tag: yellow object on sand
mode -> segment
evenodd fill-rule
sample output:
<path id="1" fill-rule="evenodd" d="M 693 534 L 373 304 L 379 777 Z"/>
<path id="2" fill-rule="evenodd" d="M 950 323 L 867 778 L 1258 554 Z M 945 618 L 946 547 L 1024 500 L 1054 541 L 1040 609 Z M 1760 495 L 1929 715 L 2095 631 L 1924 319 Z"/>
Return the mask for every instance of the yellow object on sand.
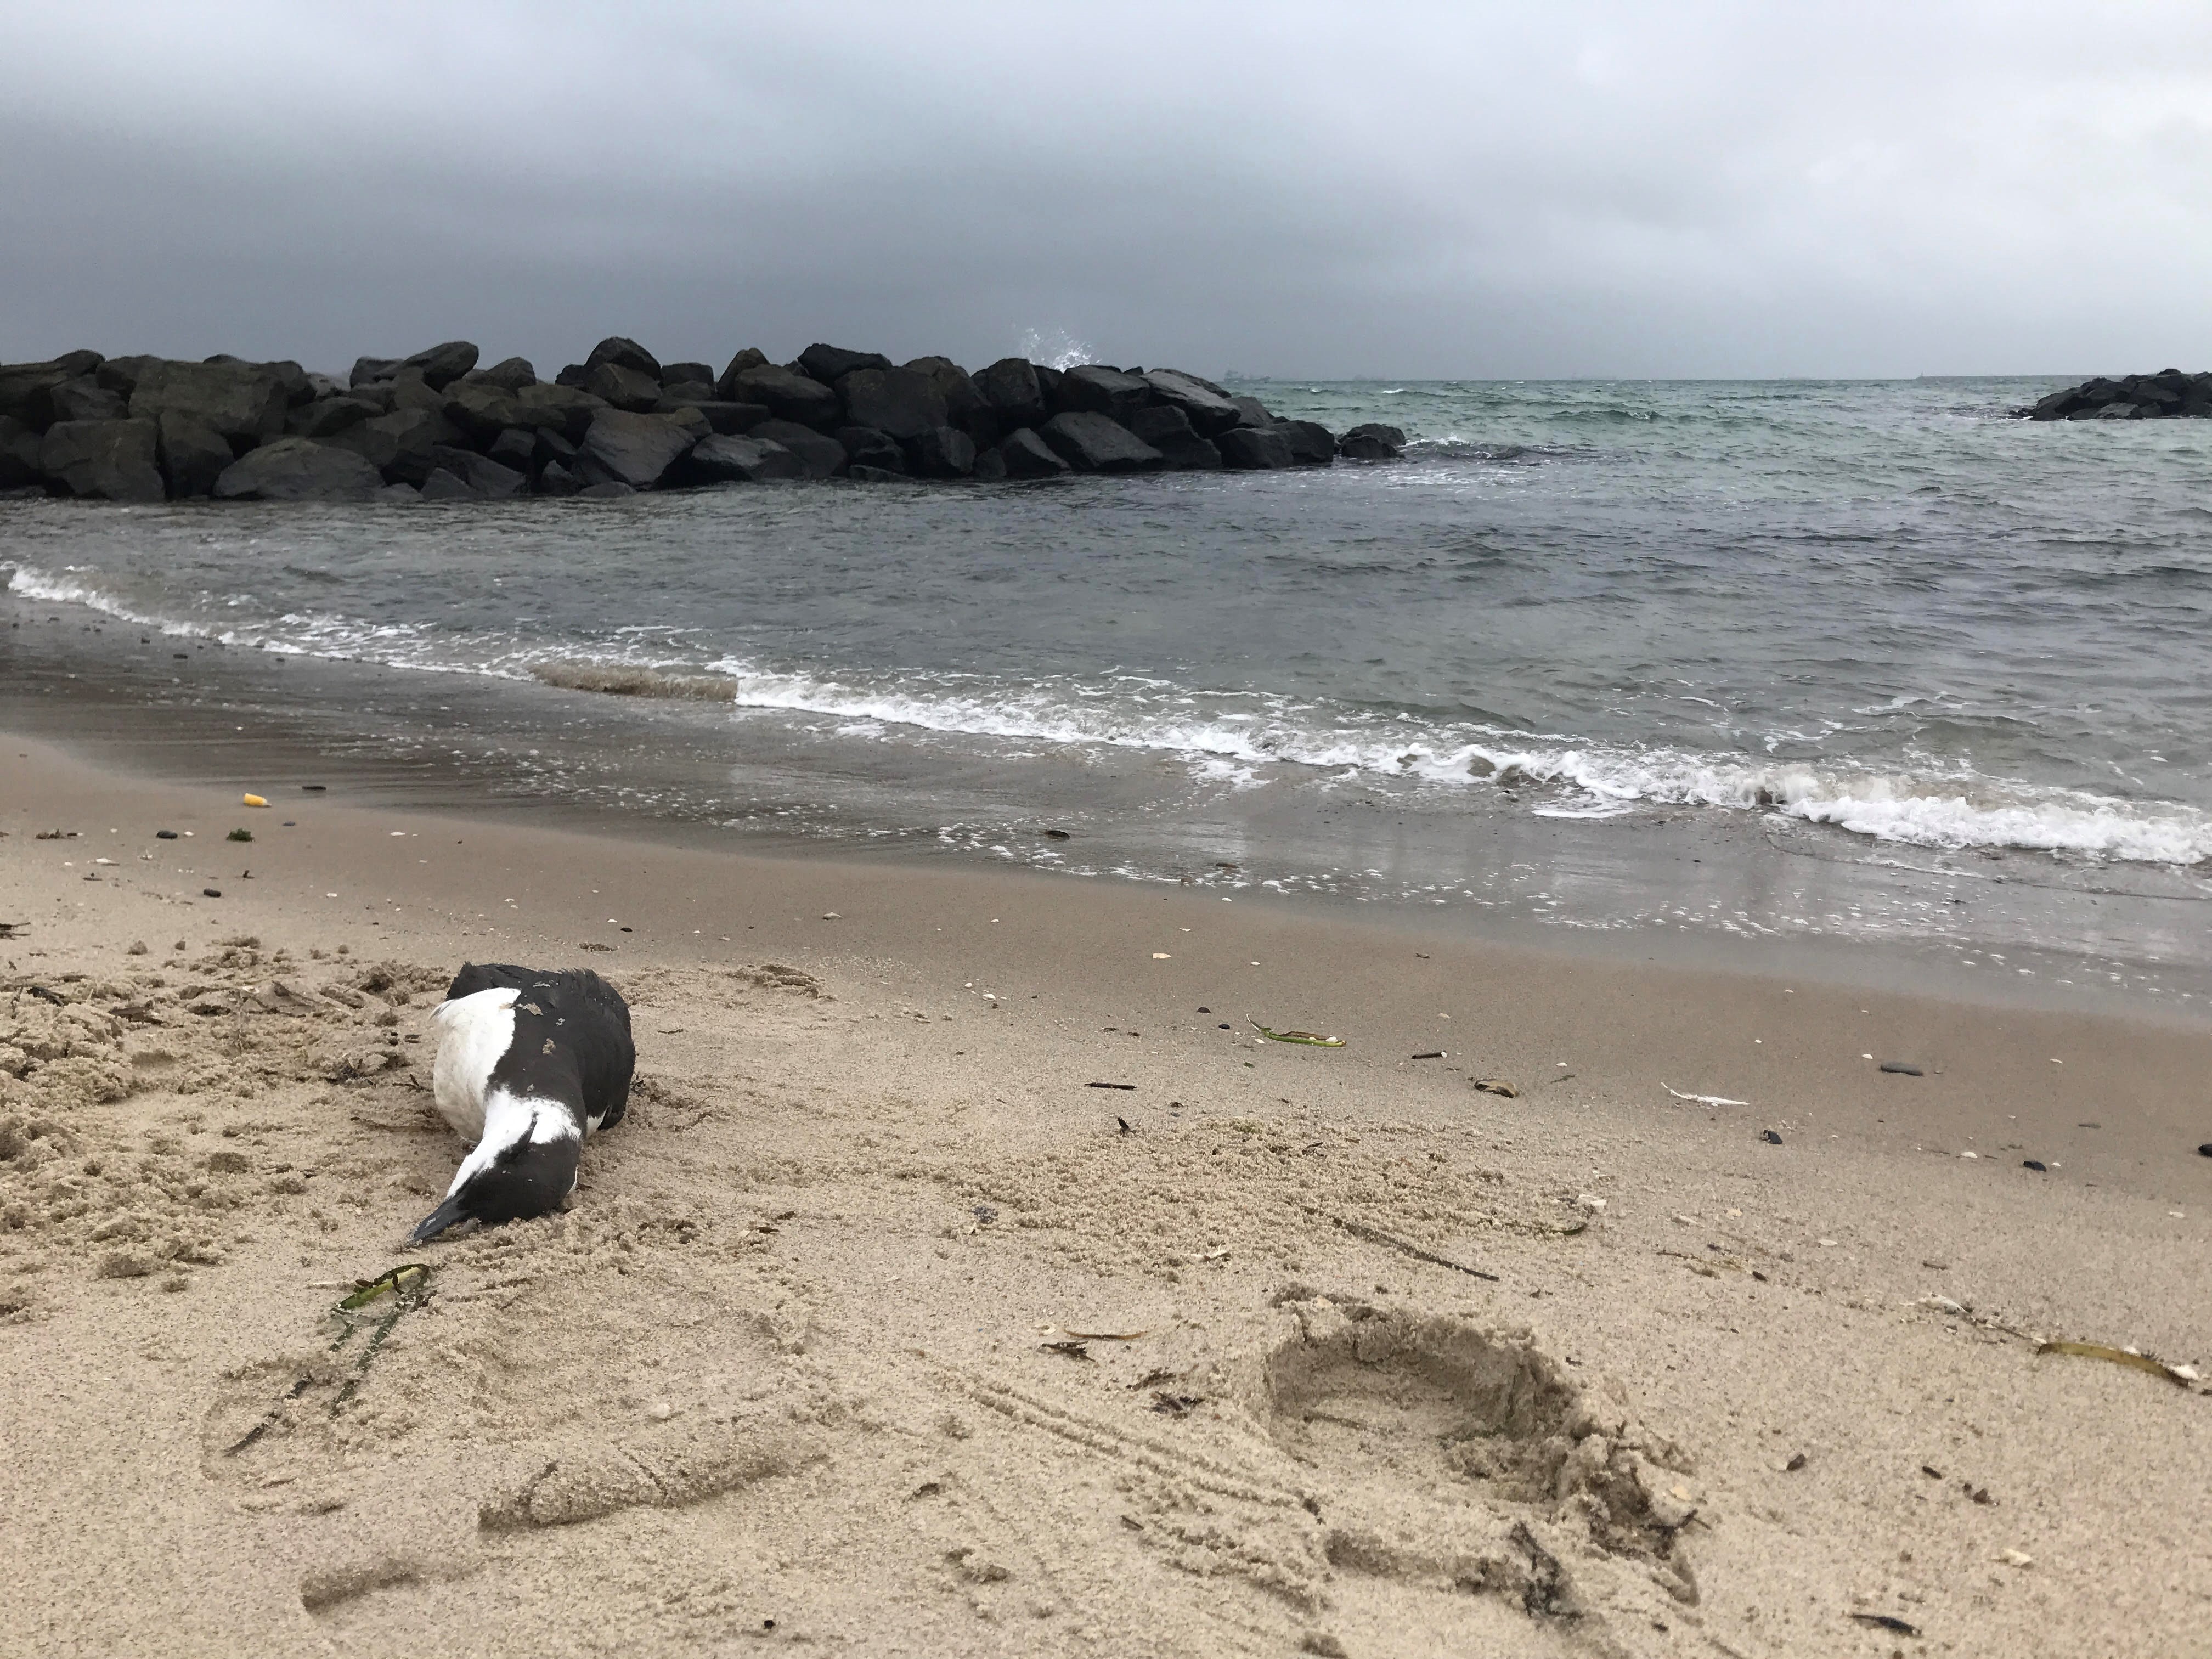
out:
<path id="1" fill-rule="evenodd" d="M 242 795 L 242 804 L 248 807 L 267 807 L 269 804 L 265 798 L 249 793 Z"/>

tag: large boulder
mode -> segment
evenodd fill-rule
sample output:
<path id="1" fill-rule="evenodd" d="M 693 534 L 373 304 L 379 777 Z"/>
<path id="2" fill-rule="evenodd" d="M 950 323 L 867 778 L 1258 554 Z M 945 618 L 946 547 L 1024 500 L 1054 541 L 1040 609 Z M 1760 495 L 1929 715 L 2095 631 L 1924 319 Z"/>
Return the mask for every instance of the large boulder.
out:
<path id="1" fill-rule="evenodd" d="M 708 399 L 688 404 L 702 416 L 714 433 L 725 434 L 745 434 L 771 416 L 765 405 Z M 655 412 L 671 412 L 665 409 Z"/>
<path id="2" fill-rule="evenodd" d="M 1224 466 L 1231 470 L 1267 470 L 1288 467 L 1296 463 L 1289 437 L 1275 426 L 1234 428 L 1213 440 L 1221 455 Z"/>
<path id="3" fill-rule="evenodd" d="M 1164 404 L 1138 411 L 1128 422 L 1133 434 L 1162 453 L 1168 470 L 1218 470 L 1222 465 L 1221 454 L 1214 444 L 1197 433 L 1191 421 L 1181 408 Z"/>
<path id="4" fill-rule="evenodd" d="M 318 439 L 325 439 L 383 412 L 376 403 L 348 396 L 315 400 L 291 410 L 286 427 L 288 434 Z"/>
<path id="5" fill-rule="evenodd" d="M 212 494 L 219 500 L 252 498 L 272 501 L 364 501 L 375 496 L 386 483 L 375 466 L 355 452 L 301 437 L 276 437 L 231 465 L 216 479 Z"/>
<path id="6" fill-rule="evenodd" d="M 1156 469 L 1165 463 L 1162 453 L 1133 435 L 1129 430 L 1103 413 L 1073 410 L 1054 415 L 1037 432 L 1052 450 L 1078 471 L 1123 472 Z"/>
<path id="7" fill-rule="evenodd" d="M 836 435 L 844 449 L 849 464 L 902 473 L 907 466 L 905 451 L 889 434 L 871 427 L 853 426 L 840 428 Z"/>
<path id="8" fill-rule="evenodd" d="M 125 419 L 129 415 L 127 398 L 103 386 L 94 376 L 86 375 L 63 381 L 53 387 L 49 394 L 55 422 L 71 422 Z"/>
<path id="9" fill-rule="evenodd" d="M 579 453 L 580 475 L 622 482 L 635 490 L 655 488 L 697 441 L 696 435 L 671 416 L 631 412 L 612 408 L 600 410 L 593 417 Z"/>
<path id="10" fill-rule="evenodd" d="M 843 418 L 838 392 L 806 375 L 775 365 L 762 364 L 741 370 L 724 390 L 727 400 L 766 404 L 775 417 L 825 432 L 847 422 Z"/>
<path id="11" fill-rule="evenodd" d="M 484 452 L 487 459 L 526 476 L 532 470 L 537 456 L 538 434 L 533 429 L 518 426 L 508 428 L 501 432 Z"/>
<path id="12" fill-rule="evenodd" d="M 157 359 L 141 369 L 129 406 L 132 417 L 155 421 L 166 415 L 177 415 L 216 431 L 237 451 L 283 434 L 290 406 L 285 379 L 270 366 L 240 362 L 194 363 Z"/>
<path id="13" fill-rule="evenodd" d="M 416 353 L 401 361 L 400 368 L 418 370 L 426 382 L 434 389 L 441 390 L 476 367 L 479 353 L 477 346 L 466 341 L 451 341 Z"/>
<path id="14" fill-rule="evenodd" d="M 972 376 L 957 363 L 943 356 L 923 356 L 911 361 L 903 366 L 909 370 L 927 374 L 944 398 L 947 412 L 947 423 L 974 438 L 980 446 L 994 442 L 1002 427 L 999 417 Z"/>
<path id="15" fill-rule="evenodd" d="M 804 477 L 805 470 L 799 458 L 780 444 L 751 437 L 715 434 L 696 443 L 684 460 L 682 475 L 690 482 L 702 483 L 766 481 Z"/>
<path id="16" fill-rule="evenodd" d="M 842 445 L 835 439 L 800 423 L 774 417 L 754 427 L 748 436 L 781 445 L 799 460 L 808 478 L 822 479 L 838 475 L 845 471 L 848 461 Z"/>
<path id="17" fill-rule="evenodd" d="M 21 489 L 39 484 L 43 479 L 40 460 L 42 445 L 40 434 L 24 422 L 14 416 L 0 416 L 0 491 Z"/>
<path id="18" fill-rule="evenodd" d="M 715 399 L 715 389 L 712 377 L 698 380 L 666 379 L 663 380 L 659 404 L 669 407 L 698 404 Z"/>
<path id="19" fill-rule="evenodd" d="M 663 378 L 662 366 L 654 356 L 635 341 L 623 337 L 610 337 L 598 343 L 588 356 L 584 365 L 586 370 L 610 364 L 650 379 L 657 383 Z"/>
<path id="20" fill-rule="evenodd" d="M 737 377 L 749 369 L 769 366 L 769 361 L 764 353 L 757 348 L 749 347 L 737 352 L 715 381 L 719 396 L 725 400 L 738 400 L 734 388 Z"/>
<path id="21" fill-rule="evenodd" d="M 635 413 L 652 412 L 661 398 L 661 387 L 658 378 L 611 361 L 589 365 L 580 387 L 617 409 Z"/>
<path id="22" fill-rule="evenodd" d="M 1141 376 L 1150 390 L 1154 404 L 1176 408 L 1186 416 L 1195 433 L 1207 438 L 1241 423 L 1241 412 L 1222 388 L 1199 377 L 1172 370 L 1152 370 Z"/>
<path id="23" fill-rule="evenodd" d="M 105 361 L 98 352 L 76 351 L 46 362 L 0 365 L 0 416 L 17 420 L 40 432 L 55 419 L 50 398 L 53 388 L 66 381 L 95 373 Z"/>
<path id="24" fill-rule="evenodd" d="M 448 386 L 441 412 L 470 440 L 481 446 L 489 444 L 508 428 L 529 424 L 522 419 L 518 395 L 488 381 L 461 380 Z"/>
<path id="25" fill-rule="evenodd" d="M 486 370 L 474 371 L 471 377 L 512 392 L 519 392 L 538 383 L 533 365 L 526 358 L 514 356 L 502 361 Z"/>
<path id="26" fill-rule="evenodd" d="M 973 440 L 965 433 L 948 424 L 936 427 L 907 441 L 903 446 L 908 461 L 905 470 L 918 477 L 937 478 L 966 477 L 973 474 L 978 450 Z"/>
<path id="27" fill-rule="evenodd" d="M 475 499 L 503 500 L 517 495 L 528 482 L 527 473 L 471 450 L 443 446 L 434 453 L 436 465 L 422 486 L 424 499 L 434 499 L 431 483 L 441 474 L 459 480 Z M 438 495 L 450 499 L 450 491 L 441 486 Z"/>
<path id="28" fill-rule="evenodd" d="M 147 364 L 159 360 L 150 356 L 138 355 L 108 358 L 102 361 L 94 372 L 94 377 L 101 386 L 127 400 L 135 389 L 138 376 Z"/>
<path id="29" fill-rule="evenodd" d="M 799 355 L 798 366 L 810 377 L 825 385 L 834 386 L 847 374 L 863 369 L 889 369 L 893 366 L 890 359 L 878 353 L 856 351 L 816 342 Z"/>
<path id="30" fill-rule="evenodd" d="M 351 371 L 349 382 L 350 386 L 356 387 L 392 379 L 399 368 L 401 360 L 376 358 L 363 356 L 357 359 Z"/>
<path id="31" fill-rule="evenodd" d="M 605 400 L 581 388 L 540 382 L 520 390 L 513 395 L 515 423 L 538 428 L 559 431 L 572 444 L 581 443 L 597 411 L 609 406 Z"/>
<path id="32" fill-rule="evenodd" d="M 167 414 L 157 421 L 157 459 L 172 499 L 209 496 L 222 473 L 232 465 L 234 458 L 228 444 L 215 430 L 184 416 Z"/>
<path id="33" fill-rule="evenodd" d="M 1034 426 L 1047 417 L 1047 404 L 1036 367 L 1024 358 L 1011 357 L 995 362 L 973 377 L 978 391 L 994 411 L 1003 430 Z"/>
<path id="34" fill-rule="evenodd" d="M 436 465 L 435 453 L 457 442 L 461 434 L 437 411 L 418 409 L 400 409 L 341 430 L 328 440 L 332 446 L 356 453 L 391 481 L 420 485 Z"/>
<path id="35" fill-rule="evenodd" d="M 874 428 L 903 442 L 949 422 L 945 400 L 931 375 L 911 368 L 860 368 L 844 375 L 836 386 L 849 424 Z"/>
<path id="36" fill-rule="evenodd" d="M 40 445 L 40 466 L 49 480 L 61 483 L 74 495 L 126 501 L 159 501 L 165 498 L 166 489 L 156 464 L 156 428 L 152 421 L 130 418 L 58 422 L 47 428 Z"/>
<path id="37" fill-rule="evenodd" d="M 1272 427 L 1277 423 L 1277 417 L 1256 398 L 1247 396 L 1234 396 L 1230 400 L 1239 411 L 1241 425 L 1249 428 L 1262 428 Z"/>
<path id="38" fill-rule="evenodd" d="M 996 450 L 1006 476 L 1015 478 L 1031 478 L 1062 476 L 1070 471 L 1069 464 L 1048 446 L 1035 429 L 1023 427 L 1005 438 Z"/>
<path id="39" fill-rule="evenodd" d="M 1152 387 L 1143 377 L 1103 365 L 1084 365 L 1066 371 L 1054 398 L 1054 408 L 1060 412 L 1085 412 L 1103 415 L 1121 422 L 1152 401 Z"/>
<path id="40" fill-rule="evenodd" d="M 688 361 L 662 364 L 660 378 L 665 387 L 672 387 L 684 382 L 704 382 L 711 387 L 718 377 L 711 366 L 703 362 Z"/>
<path id="41" fill-rule="evenodd" d="M 276 376 L 284 390 L 288 406 L 295 408 L 315 397 L 313 380 L 300 363 L 292 360 L 278 360 L 264 365 Z"/>
<path id="42" fill-rule="evenodd" d="M 1290 446 L 1293 461 L 1298 465 L 1325 465 L 1333 464 L 1336 454 L 1336 438 L 1318 422 L 1299 420 L 1286 420 L 1278 423 L 1276 429 L 1282 434 Z"/>
<path id="43" fill-rule="evenodd" d="M 1383 423 L 1369 422 L 1352 427 L 1338 439 L 1337 452 L 1340 456 L 1352 459 L 1367 461 L 1394 459 L 1402 457 L 1407 441 L 1403 430 Z"/>

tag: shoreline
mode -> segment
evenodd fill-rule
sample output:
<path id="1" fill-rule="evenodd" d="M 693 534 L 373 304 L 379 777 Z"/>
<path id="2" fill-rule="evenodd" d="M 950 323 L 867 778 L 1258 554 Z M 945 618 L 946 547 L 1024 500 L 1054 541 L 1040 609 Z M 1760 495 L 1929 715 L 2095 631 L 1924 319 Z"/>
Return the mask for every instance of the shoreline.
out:
<path id="1" fill-rule="evenodd" d="M 2205 1483 L 2203 1394 L 2112 1365 L 2036 1354 L 2017 1332 L 2140 1346 L 2199 1366 L 2209 1161 L 2194 1156 L 2212 1034 L 2142 1021 L 1984 1006 L 1413 934 L 1364 917 L 981 871 L 761 856 L 270 790 L 273 811 L 9 739 L 0 877 L 10 1018 L 46 1030 L 81 1004 L 118 1034 L 0 1087 L 64 1158 L 12 1152 L 0 1270 L 16 1411 L 40 1401 L 41 1434 L 11 1446 L 25 1551 L 0 1602 L 10 1642 L 48 1651 L 402 1651 L 483 1619 L 551 1653 L 621 1639 L 702 1653 L 751 1633 L 977 1655 L 1076 1644 L 1096 1652 L 1461 1651 L 1469 1639 L 1532 1653 L 2016 1652 L 2130 1627 L 2142 1645 L 2185 1646 L 2212 1592 L 2212 1572 L 2172 1526 Z M 381 1272 L 458 1154 L 419 1092 L 433 988 L 467 956 L 589 963 L 633 1000 L 642 1078 L 631 1121 L 590 1146 L 575 1208 L 436 1249 L 430 1301 L 394 1323 L 373 1365 L 330 1355 L 327 1286 Z M 1480 1465 L 1451 1449 L 1498 1364 L 1572 1407 L 1573 1468 L 1494 1423 Z M 1246 1019 L 1346 1036 L 1335 1052 L 1259 1042 Z M 1878 1073 L 1859 1053 L 1928 1062 L 1918 1078 Z"/>

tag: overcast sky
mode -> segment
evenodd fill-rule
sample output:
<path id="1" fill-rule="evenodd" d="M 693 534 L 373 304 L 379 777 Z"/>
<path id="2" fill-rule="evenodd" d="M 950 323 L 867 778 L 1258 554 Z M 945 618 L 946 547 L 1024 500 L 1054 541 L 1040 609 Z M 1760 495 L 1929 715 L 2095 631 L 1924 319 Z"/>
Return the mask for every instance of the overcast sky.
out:
<path id="1" fill-rule="evenodd" d="M 815 338 L 905 356 L 943 351 L 975 368 L 1037 338 L 1083 343 L 1097 361 L 1316 376 L 1768 375 L 2081 372 L 2212 367 L 2212 3 L 1267 3 L 898 5 L 148 4 L 0 0 L 0 359 L 71 349 L 293 357 L 322 368 L 460 336 L 550 373 L 611 331 L 633 335 L 665 359 L 722 360 L 750 343 L 783 361 Z"/>

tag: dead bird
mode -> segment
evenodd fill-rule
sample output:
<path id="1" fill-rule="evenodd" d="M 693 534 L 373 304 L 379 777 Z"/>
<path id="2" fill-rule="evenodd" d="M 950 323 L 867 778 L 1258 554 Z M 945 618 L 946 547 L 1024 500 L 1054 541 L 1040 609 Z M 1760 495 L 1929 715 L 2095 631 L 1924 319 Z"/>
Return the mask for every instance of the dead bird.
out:
<path id="1" fill-rule="evenodd" d="M 627 1003 L 611 986 L 589 969 L 544 970 L 508 964 L 467 964 L 459 971 L 431 1018 L 440 1034 L 434 1073 L 434 1098 L 442 1117 L 474 1147 L 463 1160 L 442 1203 L 413 1230 L 411 1241 L 421 1243 L 466 1219 L 490 1225 L 554 1211 L 574 1191 L 582 1142 L 586 1136 L 622 1121 L 636 1058 Z"/>

